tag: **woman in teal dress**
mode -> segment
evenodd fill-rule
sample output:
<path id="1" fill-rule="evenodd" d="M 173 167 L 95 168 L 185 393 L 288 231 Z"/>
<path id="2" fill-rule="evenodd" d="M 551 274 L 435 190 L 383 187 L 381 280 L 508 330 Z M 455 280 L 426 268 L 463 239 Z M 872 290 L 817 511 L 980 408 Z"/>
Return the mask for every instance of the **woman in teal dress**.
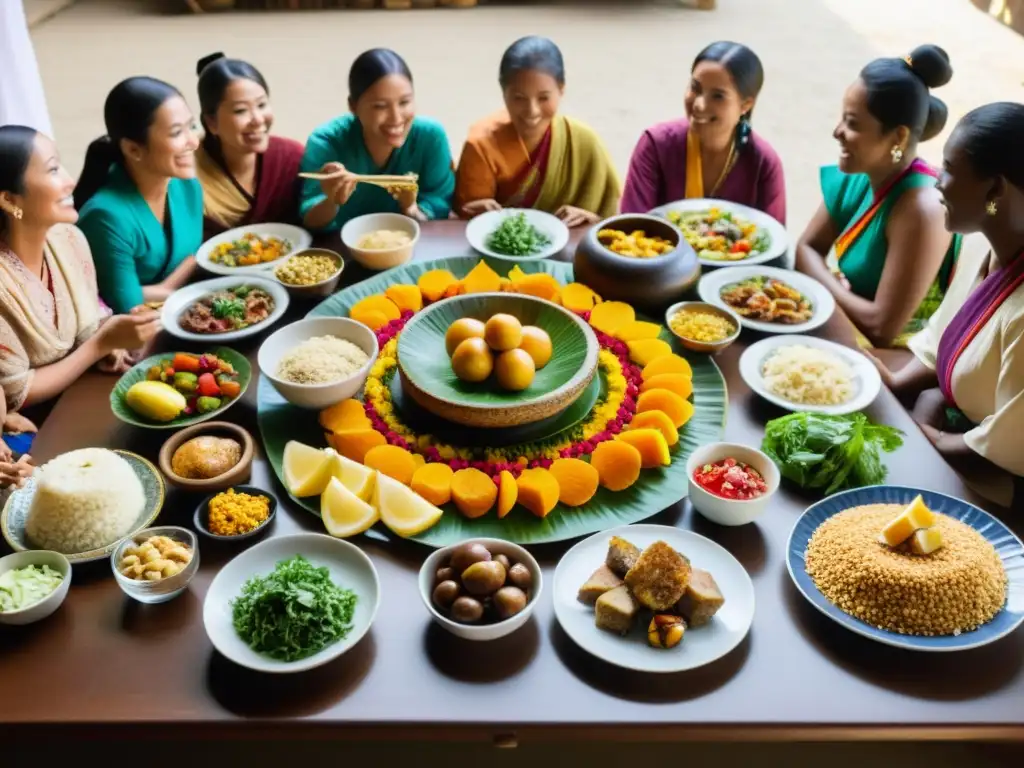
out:
<path id="1" fill-rule="evenodd" d="M 422 221 L 448 218 L 455 182 L 450 147 L 444 129 L 436 121 L 416 115 L 411 71 L 396 52 L 385 49 L 372 49 L 361 54 L 352 65 L 349 75 L 349 106 L 351 113 L 336 118 L 316 129 L 307 141 L 301 171 L 332 174 L 324 181 L 305 180 L 300 197 L 300 214 L 306 227 L 316 230 L 338 230 L 348 221 L 363 214 L 381 212 L 399 212 Z M 411 173 L 418 174 L 418 188 L 384 188 L 356 181 L 355 175 L 404 175 Z"/>
<path id="2" fill-rule="evenodd" d="M 123 313 L 147 303 L 161 302 L 188 281 L 195 269 L 194 254 L 202 242 L 203 210 L 201 185 L 196 178 L 195 151 L 199 144 L 194 128 L 194 118 L 183 97 L 173 86 L 150 77 L 133 77 L 119 83 L 108 96 L 103 111 L 108 135 L 94 141 L 88 149 L 84 168 L 73 195 L 80 214 L 78 225 L 88 240 L 95 263 L 100 295 L 116 313 Z"/>
<path id="3" fill-rule="evenodd" d="M 845 94 L 842 117 L 833 134 L 841 148 L 839 165 L 826 167 L 820 172 L 823 201 L 802 236 L 796 248 L 796 267 L 824 284 L 861 333 L 863 346 L 904 348 L 908 338 L 921 329 L 940 304 L 954 272 L 961 239 L 946 232 L 941 198 L 935 187 L 937 173 L 915 155 L 918 143 L 938 135 L 946 122 L 946 107 L 929 90 L 947 83 L 953 74 L 946 53 L 936 46 L 919 46 L 906 58 L 882 58 L 869 63 Z"/>

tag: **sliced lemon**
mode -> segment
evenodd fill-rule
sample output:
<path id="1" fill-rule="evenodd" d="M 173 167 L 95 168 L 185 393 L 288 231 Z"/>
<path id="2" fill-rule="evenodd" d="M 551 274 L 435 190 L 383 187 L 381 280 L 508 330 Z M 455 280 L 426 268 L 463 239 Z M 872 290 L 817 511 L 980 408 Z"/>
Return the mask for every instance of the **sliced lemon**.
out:
<path id="1" fill-rule="evenodd" d="M 402 537 L 414 536 L 432 527 L 441 518 L 443 511 L 400 482 L 377 472 L 374 501 L 383 523 L 392 531 Z"/>
<path id="2" fill-rule="evenodd" d="M 299 498 L 322 494 L 332 476 L 337 454 L 333 449 L 318 449 L 296 441 L 290 441 L 286 444 L 283 456 L 284 479 L 290 493 Z"/>
<path id="3" fill-rule="evenodd" d="M 334 537 L 345 538 L 364 532 L 380 519 L 377 509 L 358 497 L 337 478 L 332 476 L 321 498 L 321 515 L 328 533 Z"/>
<path id="4" fill-rule="evenodd" d="M 333 470 L 333 474 L 345 487 L 361 500 L 368 502 L 372 500 L 376 471 L 337 453 Z"/>

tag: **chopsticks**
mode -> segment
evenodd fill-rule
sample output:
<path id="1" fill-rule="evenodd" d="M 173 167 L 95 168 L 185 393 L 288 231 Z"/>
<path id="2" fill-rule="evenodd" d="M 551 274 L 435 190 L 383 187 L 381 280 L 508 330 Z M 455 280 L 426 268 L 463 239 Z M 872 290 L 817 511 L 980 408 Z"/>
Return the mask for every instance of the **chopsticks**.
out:
<path id="1" fill-rule="evenodd" d="M 384 187 L 407 186 L 418 186 L 418 175 L 414 173 L 403 175 L 352 175 L 358 183 L 366 183 Z M 336 178 L 346 172 L 341 171 L 329 174 L 312 172 L 303 172 L 298 174 L 299 178 L 321 181 Z"/>

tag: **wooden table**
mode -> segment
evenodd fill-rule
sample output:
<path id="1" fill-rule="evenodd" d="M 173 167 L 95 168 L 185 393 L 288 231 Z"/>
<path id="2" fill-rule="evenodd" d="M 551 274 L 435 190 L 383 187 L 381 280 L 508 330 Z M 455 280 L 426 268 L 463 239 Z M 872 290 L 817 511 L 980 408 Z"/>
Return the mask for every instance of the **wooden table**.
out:
<path id="1" fill-rule="evenodd" d="M 1018 632 L 987 648 L 956 654 L 915 655 L 873 643 L 840 628 L 811 608 L 791 584 L 782 558 L 789 531 L 808 501 L 785 489 L 757 524 L 737 529 L 718 528 L 695 515 L 686 501 L 653 517 L 651 522 L 690 528 L 726 546 L 748 569 L 756 589 L 757 613 L 750 636 L 728 656 L 702 669 L 676 675 L 650 676 L 613 668 L 578 649 L 555 623 L 550 592 L 544 594 L 529 624 L 511 636 L 489 644 L 460 641 L 432 624 L 417 594 L 416 573 L 427 550 L 411 543 L 389 545 L 359 539 L 381 574 L 382 602 L 374 627 L 354 649 L 325 667 L 297 676 L 263 676 L 235 666 L 213 651 L 201 623 L 202 601 L 213 574 L 238 550 L 202 542 L 202 565 L 188 592 L 168 604 L 147 607 L 126 598 L 111 577 L 108 562 L 76 568 L 71 592 L 62 608 L 48 620 L 28 627 L 0 628 L 0 745 L 10 738 L 133 735 L 154 731 L 162 736 L 485 740 L 508 746 L 524 740 L 678 739 L 1021 738 L 1024 734 L 1024 633 Z M 112 378 L 90 373 L 65 392 L 39 435 L 33 452 L 40 462 L 68 450 L 88 445 L 127 448 L 155 458 L 164 434 L 122 426 L 108 408 Z M 904 429 L 906 446 L 888 458 L 891 479 L 975 500 L 915 427 L 891 394 L 884 392 L 869 411 L 871 418 Z M 718 358 L 730 391 L 726 438 L 758 446 L 765 421 L 779 414 L 753 396 L 738 376 L 737 359 L 748 334 Z M 255 462 L 253 483 L 275 490 L 284 503 L 269 535 L 322 530 L 318 519 L 291 505 L 262 458 Z M 440 222 L 425 226 L 417 258 L 450 256 L 467 252 L 461 222 Z M 172 493 L 159 522 L 189 525 L 197 498 Z M 256 432 L 254 385 L 228 416 Z M 548 577 L 568 543 L 533 548 Z M 852 341 L 846 319 L 837 314 L 823 330 L 825 337 Z M 348 284 L 366 274 L 354 267 L 346 271 Z"/>

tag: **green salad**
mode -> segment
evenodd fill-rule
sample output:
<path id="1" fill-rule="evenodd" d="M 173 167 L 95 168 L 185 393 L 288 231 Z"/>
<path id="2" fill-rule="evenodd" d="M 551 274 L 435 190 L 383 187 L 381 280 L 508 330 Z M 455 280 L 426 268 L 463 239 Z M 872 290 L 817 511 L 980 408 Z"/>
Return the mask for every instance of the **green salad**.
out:
<path id="1" fill-rule="evenodd" d="M 53 592 L 64 579 L 60 573 L 45 564 L 41 566 L 31 565 L 7 571 L 0 576 L 0 612 L 21 610 L 37 603 Z"/>
<path id="2" fill-rule="evenodd" d="M 529 222 L 525 214 L 521 212 L 513 215 L 506 215 L 498 226 L 488 237 L 486 243 L 487 248 L 496 253 L 509 256 L 528 256 L 536 254 L 551 243 L 550 238 Z"/>

